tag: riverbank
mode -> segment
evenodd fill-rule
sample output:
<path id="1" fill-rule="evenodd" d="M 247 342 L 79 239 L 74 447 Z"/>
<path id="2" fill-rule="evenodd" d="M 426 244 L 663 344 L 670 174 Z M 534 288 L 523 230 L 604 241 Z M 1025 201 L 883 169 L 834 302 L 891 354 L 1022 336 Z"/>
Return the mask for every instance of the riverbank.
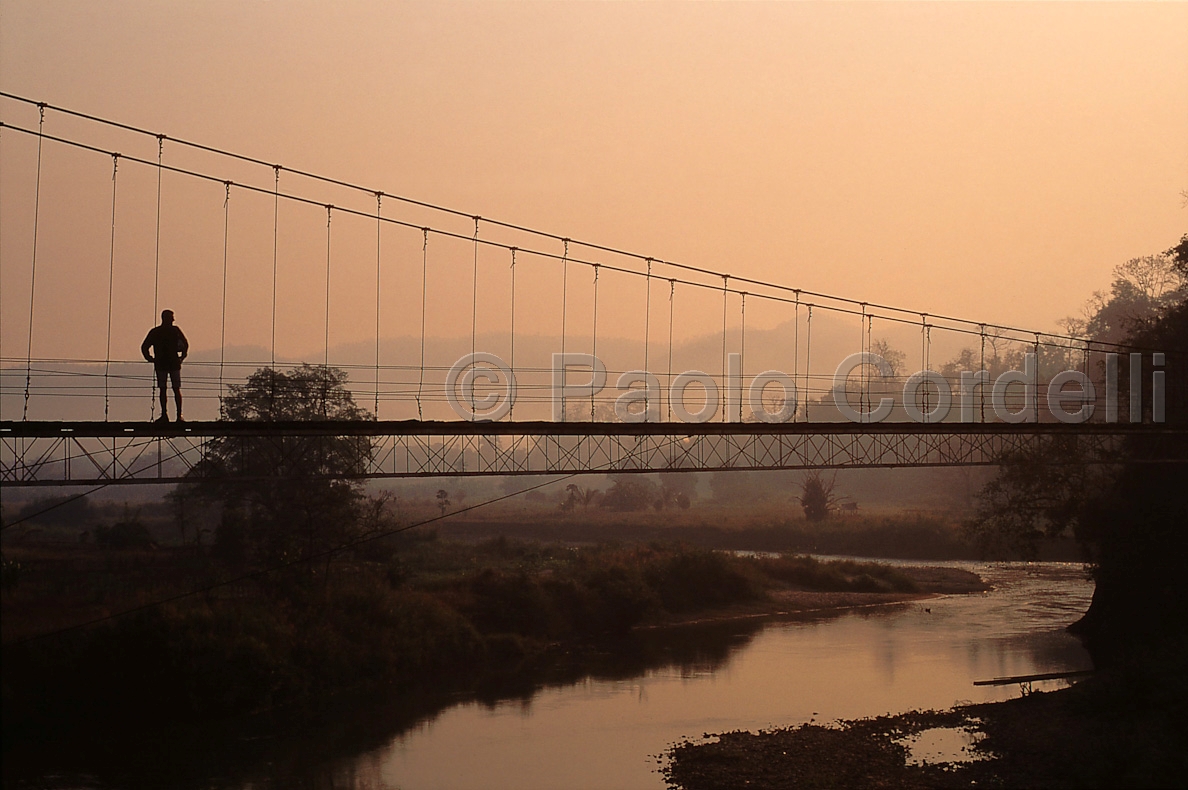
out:
<path id="1" fill-rule="evenodd" d="M 1064 690 L 1032 693 L 1008 701 L 964 706 L 945 711 L 921 711 L 822 725 L 812 723 L 755 733 L 731 732 L 676 744 L 668 751 L 664 774 L 670 787 L 685 790 L 708 790 L 859 787 L 922 788 L 1017 787 L 1052 788 L 1182 787 L 1188 779 L 1188 732 L 1185 721 L 1185 685 L 1179 673 L 1146 670 L 1095 676 Z M 922 733 L 935 739 L 938 731 L 968 742 L 967 756 L 922 762 L 913 759 L 911 741 Z"/>
<path id="2" fill-rule="evenodd" d="M 112 614 L 209 584 L 229 572 L 205 555 L 164 551 L 105 551 L 93 547 L 6 549 L 6 561 L 20 573 L 7 579 L 3 597 L 3 688 L 5 744 L 75 729 L 84 731 L 100 719 L 113 729 L 156 723 L 242 716 L 352 689 L 437 683 L 445 687 L 472 685 L 475 675 L 514 676 L 548 663 L 559 653 L 580 653 L 639 629 L 697 621 L 912 600 L 938 591 L 968 590 L 977 576 L 947 568 L 943 574 L 867 563 L 784 556 L 743 557 L 676 544 L 567 546 L 498 539 L 478 544 L 453 544 L 424 535 L 338 560 L 330 570 L 303 568 L 221 587 L 82 629 L 53 633 L 64 626 Z"/>
<path id="3" fill-rule="evenodd" d="M 958 568 L 923 566 L 894 567 L 910 584 L 902 584 L 899 591 L 864 592 L 860 591 L 830 591 L 789 584 L 767 589 L 760 599 L 707 610 L 684 616 L 658 615 L 635 627 L 639 629 L 665 628 L 757 618 L 772 618 L 799 614 L 851 610 L 894 605 L 929 599 L 941 595 L 960 595 L 987 591 L 990 586 L 975 573 Z M 827 561 L 826 566 L 850 566 L 852 571 L 870 564 L 843 560 Z"/>

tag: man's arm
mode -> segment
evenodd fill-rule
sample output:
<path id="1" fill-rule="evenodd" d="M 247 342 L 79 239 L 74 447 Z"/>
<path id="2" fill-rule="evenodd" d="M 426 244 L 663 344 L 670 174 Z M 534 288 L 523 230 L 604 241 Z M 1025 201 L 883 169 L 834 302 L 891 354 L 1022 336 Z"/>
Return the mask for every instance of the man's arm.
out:
<path id="1" fill-rule="evenodd" d="M 151 329 L 141 346 L 141 352 L 146 361 L 150 362 L 154 362 L 153 357 L 149 354 L 149 350 L 152 344 L 153 336 L 153 332 Z"/>
<path id="2" fill-rule="evenodd" d="M 178 340 L 179 361 L 184 361 L 188 354 L 189 344 L 187 339 L 181 329 L 177 327 Z"/>

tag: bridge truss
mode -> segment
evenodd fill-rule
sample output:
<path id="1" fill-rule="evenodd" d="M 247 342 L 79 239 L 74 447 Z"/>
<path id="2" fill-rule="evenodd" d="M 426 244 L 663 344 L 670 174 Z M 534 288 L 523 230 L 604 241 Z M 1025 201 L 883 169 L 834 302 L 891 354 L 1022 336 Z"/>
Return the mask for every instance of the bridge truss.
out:
<path id="1" fill-rule="evenodd" d="M 0 422 L 0 483 L 4 486 L 62 486 L 104 484 L 171 484 L 219 474 L 217 465 L 205 463 L 215 448 L 248 461 L 238 464 L 236 480 L 284 477 L 290 460 L 334 438 L 335 453 L 354 453 L 341 468 L 351 473 L 326 473 L 326 477 L 379 478 L 628 473 L 695 471 L 921 467 L 994 465 L 1008 454 L 1040 449 L 1060 436 L 1075 446 L 1075 457 L 1103 463 L 1114 459 L 1124 436 L 1149 436 L 1153 461 L 1170 456 L 1158 447 L 1188 441 L 1188 429 L 1178 426 L 1142 424 L 854 423 L 645 423 L 468 422 L 376 421 L 368 422 L 199 422 L 167 425 L 111 422 Z"/>

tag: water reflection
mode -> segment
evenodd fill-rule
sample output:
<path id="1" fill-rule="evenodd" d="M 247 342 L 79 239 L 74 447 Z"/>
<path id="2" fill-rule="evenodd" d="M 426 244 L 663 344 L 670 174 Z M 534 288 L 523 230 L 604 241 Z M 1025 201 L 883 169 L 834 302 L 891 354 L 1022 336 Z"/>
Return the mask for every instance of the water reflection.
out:
<path id="1" fill-rule="evenodd" d="M 478 679 L 465 694 L 443 695 L 429 689 L 383 698 L 347 699 L 298 719 L 258 721 L 229 733 L 163 734 L 156 743 L 139 742 L 106 750 L 121 767 L 117 775 L 93 755 L 71 766 L 69 786 L 280 788 L 520 788 L 661 788 L 656 756 L 678 739 L 714 732 L 868 716 L 917 708 L 946 708 L 958 702 L 1003 699 L 1020 694 L 1016 686 L 973 687 L 973 681 L 1011 675 L 1089 668 L 1088 654 L 1063 629 L 1086 610 L 1093 590 L 1079 566 L 1062 564 L 1002 565 L 951 563 L 977 571 L 995 587 L 991 592 L 827 615 L 819 612 L 774 621 L 715 624 L 644 633 L 598 651 L 567 654 L 531 677 Z M 43 775 L 33 786 L 53 786 Z"/>
<path id="2" fill-rule="evenodd" d="M 959 702 L 1004 699 L 1020 693 L 1014 686 L 973 687 L 973 680 L 1038 672 L 1088 668 L 1090 661 L 1078 642 L 1062 630 L 1087 608 L 1093 589 L 1078 565 L 983 565 L 975 567 L 995 588 L 985 595 L 957 596 L 894 607 L 857 610 L 835 618 L 819 614 L 769 623 L 758 634 L 750 630 L 725 660 L 715 660 L 700 668 L 696 662 L 655 667 L 629 679 L 610 681 L 586 680 L 571 687 L 546 689 L 537 694 L 530 717 L 519 716 L 505 706 L 481 709 L 464 705 L 446 711 L 425 728 L 406 733 L 368 757 L 380 770 L 373 778 L 386 786 L 409 788 L 468 787 L 546 788 L 551 787 L 662 787 L 652 758 L 677 738 L 738 729 L 757 729 L 806 721 L 861 717 L 914 708 L 945 708 Z M 713 632 L 690 629 L 681 638 L 705 639 Z"/>
<path id="3" fill-rule="evenodd" d="M 944 763 L 967 763 L 976 760 L 989 759 L 989 755 L 974 750 L 975 745 L 986 737 L 983 733 L 963 727 L 937 727 L 927 729 L 898 740 L 908 751 L 905 763 L 916 766 Z"/>

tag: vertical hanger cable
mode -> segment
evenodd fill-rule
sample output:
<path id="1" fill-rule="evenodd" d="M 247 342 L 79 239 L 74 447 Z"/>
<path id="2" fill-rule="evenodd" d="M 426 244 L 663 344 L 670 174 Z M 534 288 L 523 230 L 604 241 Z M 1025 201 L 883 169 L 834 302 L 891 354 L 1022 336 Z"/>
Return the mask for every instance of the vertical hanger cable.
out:
<path id="1" fill-rule="evenodd" d="M 219 373 L 219 381 L 220 401 L 224 395 L 224 373 L 226 338 L 226 317 L 227 295 L 228 262 L 229 212 L 229 202 L 231 181 L 224 181 L 225 190 L 224 213 L 224 237 L 222 271 L 221 323 Z"/>
<path id="2" fill-rule="evenodd" d="M 477 287 L 478 265 L 478 240 L 481 217 L 473 216 L 474 225 L 473 250 L 472 295 L 472 321 L 471 344 L 471 355 L 472 365 L 476 351 L 477 313 Z M 470 389 L 471 413 L 475 414 L 476 402 L 475 389 L 472 385 Z"/>
<path id="3" fill-rule="evenodd" d="M 805 422 L 809 421 L 809 412 L 811 388 L 811 325 L 813 305 L 808 303 L 807 308 L 806 333 L 806 359 L 805 382 L 806 386 L 805 399 Z"/>
<path id="4" fill-rule="evenodd" d="M 646 261 L 647 267 L 645 293 L 645 327 L 644 350 L 644 364 L 643 371 L 650 376 L 650 371 L 648 366 L 649 360 L 650 326 L 650 296 L 652 273 L 652 265 L 653 259 L 649 257 Z M 645 380 L 644 411 L 644 420 L 649 421 L 649 389 Z"/>
<path id="5" fill-rule="evenodd" d="M 377 204 L 376 213 L 376 309 L 375 375 L 375 392 L 374 411 L 377 421 L 379 418 L 379 402 L 380 386 L 379 382 L 380 360 L 381 312 L 381 240 L 382 222 L 381 213 L 383 192 L 377 191 L 375 195 Z"/>
<path id="6" fill-rule="evenodd" d="M 331 229 L 333 205 L 327 203 L 326 245 L 325 311 L 324 350 L 324 368 L 329 368 L 328 356 L 329 344 L 330 304 L 331 254 Z"/>
<path id="7" fill-rule="evenodd" d="M 26 377 L 22 420 L 27 420 L 31 385 L 31 353 L 33 337 L 38 234 L 42 155 L 43 131 L 46 103 L 38 103 L 39 116 L 34 211 L 30 291 L 28 321 Z"/>
<path id="8" fill-rule="evenodd" d="M 740 322 L 740 372 L 739 395 L 737 403 L 738 409 L 738 421 L 742 422 L 742 413 L 743 407 L 742 400 L 742 382 L 745 378 L 745 313 L 747 292 L 742 292 L 741 297 Z"/>
<path id="9" fill-rule="evenodd" d="M 727 392 L 730 385 L 727 374 L 727 323 L 728 301 L 727 299 L 729 275 L 722 275 L 723 283 L 722 292 L 723 298 L 722 321 L 721 387 L 720 391 L 724 396 Z M 726 422 L 728 418 L 725 406 L 723 402 L 722 417 L 722 421 Z"/>
<path id="10" fill-rule="evenodd" d="M 114 258 L 116 223 L 116 211 L 118 162 L 121 155 L 115 152 L 112 156 L 112 182 L 111 221 L 109 263 L 109 285 L 108 294 L 104 386 L 104 421 L 109 420 L 109 388 L 111 357 L 111 339 L 113 304 L 114 274 Z"/>
<path id="11" fill-rule="evenodd" d="M 423 420 L 422 401 L 425 367 L 426 320 L 427 296 L 427 249 L 429 228 L 423 226 L 422 265 L 421 313 L 420 338 L 420 360 L 418 386 L 416 397 L 418 420 Z"/>
<path id="12" fill-rule="evenodd" d="M 515 365 L 515 271 L 517 247 L 511 247 L 510 281 L 510 356 L 509 367 L 514 377 Z M 514 400 L 512 400 L 509 406 L 509 419 L 514 419 Z"/>
<path id="13" fill-rule="evenodd" d="M 668 421 L 672 422 L 672 405 L 671 401 L 672 397 L 673 347 L 674 306 L 675 296 L 675 279 L 669 279 L 670 288 L 669 305 L 668 340 L 668 356 L 667 385 L 668 395 L 667 400 L 668 404 L 667 417 Z"/>
<path id="14" fill-rule="evenodd" d="M 279 176 L 282 169 L 280 165 L 274 165 L 274 208 L 272 278 L 271 343 L 271 366 L 275 369 L 276 359 L 276 331 L 277 297 L 278 244 L 279 196 Z"/>
<path id="15" fill-rule="evenodd" d="M 163 159 L 163 144 L 166 137 L 162 134 L 157 134 L 158 148 L 157 176 L 156 185 L 155 240 L 154 255 L 154 278 L 152 322 L 155 326 L 159 313 L 159 280 L 160 258 L 161 218 L 161 206 Z M 157 401 L 155 390 L 155 382 L 150 380 L 150 421 L 155 420 L 155 408 Z"/>
<path id="16" fill-rule="evenodd" d="M 597 338 L 598 316 L 598 299 L 599 263 L 593 263 L 593 317 L 592 340 L 592 355 L 597 365 Z M 593 387 L 591 387 L 591 399 L 590 403 L 591 409 L 591 422 L 595 421 L 596 414 L 595 405 L 595 392 Z"/>

